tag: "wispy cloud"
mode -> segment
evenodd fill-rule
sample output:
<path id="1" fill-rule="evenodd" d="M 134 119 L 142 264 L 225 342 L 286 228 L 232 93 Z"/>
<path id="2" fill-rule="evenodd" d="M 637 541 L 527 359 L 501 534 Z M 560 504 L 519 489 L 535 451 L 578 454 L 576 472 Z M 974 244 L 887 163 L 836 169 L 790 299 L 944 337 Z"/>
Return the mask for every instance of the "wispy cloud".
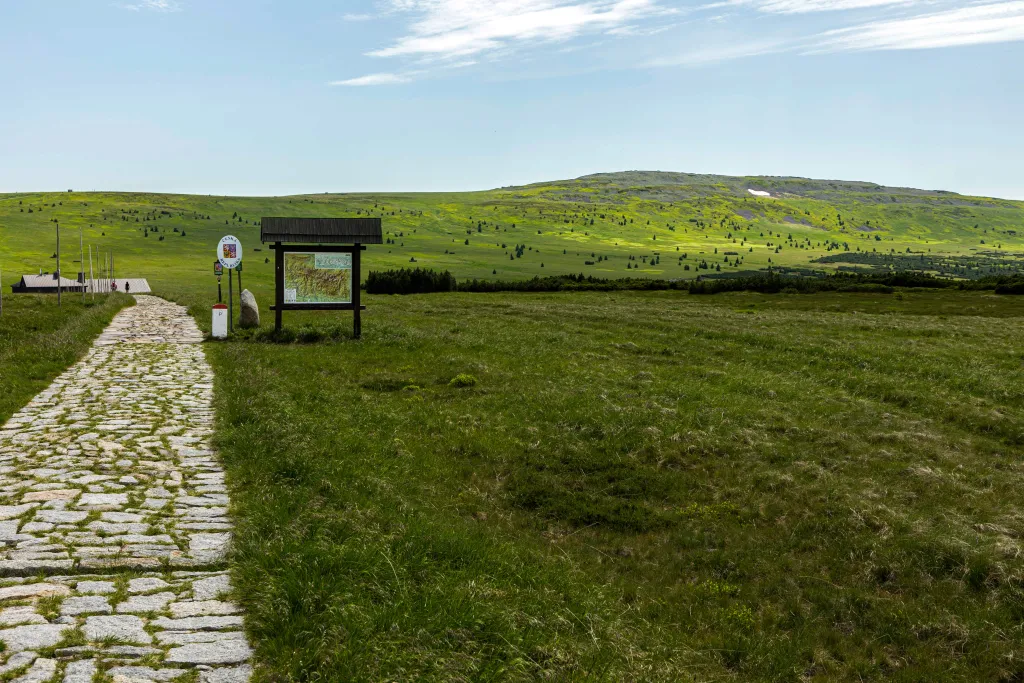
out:
<path id="1" fill-rule="evenodd" d="M 1024 0 L 716 0 L 684 7 L 681 0 L 378 0 L 379 17 L 407 17 L 407 24 L 390 43 L 366 53 L 375 59 L 396 59 L 406 67 L 394 73 L 376 73 L 331 83 L 342 86 L 396 85 L 410 82 L 428 69 L 450 69 L 518 57 L 523 64 L 530 62 L 529 50 L 554 43 L 563 43 L 551 56 L 594 47 L 594 39 L 630 41 L 683 25 L 715 26 L 716 41 L 709 30 L 673 43 L 683 46 L 677 53 L 659 49 L 660 57 L 644 60 L 638 50 L 635 67 L 692 67 L 777 53 L 808 55 L 838 52 L 935 48 L 1024 40 Z M 832 30 L 811 29 L 803 16 L 814 13 L 830 17 Z M 776 17 L 751 34 L 749 22 L 763 20 L 766 13 Z M 165 5 L 177 0 L 145 0 L 147 5 Z M 352 21 L 363 20 L 365 15 L 350 15 Z"/>
<path id="2" fill-rule="evenodd" d="M 613 36 L 627 36 L 631 37 L 642 36 L 652 36 L 663 32 L 672 28 L 677 24 L 671 23 L 659 26 L 649 26 L 643 27 L 635 25 L 618 26 L 607 30 L 606 33 Z"/>
<path id="3" fill-rule="evenodd" d="M 342 16 L 344 21 L 353 22 L 360 22 L 372 20 L 376 17 L 372 14 L 360 13 L 347 13 Z"/>
<path id="4" fill-rule="evenodd" d="M 827 32 L 821 35 L 817 45 L 808 50 L 810 54 L 824 52 L 886 50 L 927 49 L 1024 40 L 1024 0 L 977 5 L 905 18 L 873 22 Z"/>
<path id="5" fill-rule="evenodd" d="M 175 0 L 140 0 L 139 2 L 120 5 L 124 9 L 138 11 L 146 10 L 162 12 L 176 12 L 181 10 L 181 4 Z"/>
<path id="6" fill-rule="evenodd" d="M 910 6 L 923 0 L 726 0 L 703 5 L 700 9 L 719 9 L 725 7 L 735 7 L 744 6 L 751 7 L 760 12 L 775 14 L 801 14 L 821 12 L 837 12 L 897 5 Z"/>
<path id="7" fill-rule="evenodd" d="M 648 62 L 646 66 L 694 66 L 781 52 L 790 52 L 807 56 L 838 52 L 929 49 L 1024 40 L 1024 0 L 1011 0 L 1006 2 L 992 2 L 923 13 L 909 9 L 904 11 L 904 16 L 863 22 L 863 14 L 850 13 L 841 15 L 849 21 L 849 16 L 859 16 L 862 20 L 849 26 L 809 35 L 777 40 L 756 40 L 720 45 L 701 46 L 685 52 Z M 728 0 L 701 6 L 705 9 L 744 5 L 765 12 L 780 14 L 833 11 L 839 12 L 898 5 L 910 8 L 918 3 L 928 3 L 934 10 L 935 0 Z M 719 17 L 708 17 L 706 21 L 715 21 Z"/>
<path id="8" fill-rule="evenodd" d="M 593 0 L 584 2 L 577 0 L 388 0 L 393 11 L 413 13 L 417 16 L 406 34 L 391 45 L 370 52 L 370 56 L 381 57 L 409 56 L 432 59 L 460 58 L 503 49 L 527 42 L 568 40 L 590 31 L 604 31 L 628 25 L 632 22 L 659 12 L 654 0 Z"/>
<path id="9" fill-rule="evenodd" d="M 698 66 L 780 52 L 792 49 L 791 45 L 783 41 L 762 40 L 745 42 L 740 44 L 702 46 L 676 54 L 660 58 L 647 62 L 644 66 L 653 67 L 686 66 Z"/>
<path id="10" fill-rule="evenodd" d="M 401 74 L 389 73 L 376 73 L 345 80 L 332 81 L 328 85 L 335 86 L 347 86 L 351 87 L 389 85 L 394 85 L 407 83 L 412 80 L 409 76 Z"/>

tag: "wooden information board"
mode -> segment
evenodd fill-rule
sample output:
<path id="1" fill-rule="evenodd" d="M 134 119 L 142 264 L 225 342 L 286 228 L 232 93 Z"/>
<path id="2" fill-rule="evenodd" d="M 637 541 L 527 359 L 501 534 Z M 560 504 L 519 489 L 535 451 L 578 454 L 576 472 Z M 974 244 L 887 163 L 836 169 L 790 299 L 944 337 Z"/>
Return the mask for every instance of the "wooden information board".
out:
<path id="1" fill-rule="evenodd" d="M 275 313 L 275 330 L 282 330 L 282 313 L 287 310 L 352 310 L 354 314 L 354 337 L 359 338 L 361 334 L 360 312 L 366 308 L 360 304 L 361 254 L 367 244 L 383 244 L 381 218 L 296 218 L 266 217 L 261 220 L 261 241 L 272 245 L 275 252 L 275 303 L 271 308 Z"/>

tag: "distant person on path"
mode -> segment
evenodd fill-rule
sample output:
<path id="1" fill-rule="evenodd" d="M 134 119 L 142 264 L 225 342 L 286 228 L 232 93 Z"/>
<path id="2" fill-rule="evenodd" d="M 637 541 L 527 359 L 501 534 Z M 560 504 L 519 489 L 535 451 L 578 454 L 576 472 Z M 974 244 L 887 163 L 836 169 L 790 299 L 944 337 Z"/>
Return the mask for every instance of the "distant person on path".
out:
<path id="1" fill-rule="evenodd" d="M 125 286 L 125 292 L 126 294 L 130 292 L 130 284 L 127 280 Z"/>
<path id="2" fill-rule="evenodd" d="M 112 281 L 111 284 L 111 291 L 117 292 L 117 288 L 116 281 Z"/>

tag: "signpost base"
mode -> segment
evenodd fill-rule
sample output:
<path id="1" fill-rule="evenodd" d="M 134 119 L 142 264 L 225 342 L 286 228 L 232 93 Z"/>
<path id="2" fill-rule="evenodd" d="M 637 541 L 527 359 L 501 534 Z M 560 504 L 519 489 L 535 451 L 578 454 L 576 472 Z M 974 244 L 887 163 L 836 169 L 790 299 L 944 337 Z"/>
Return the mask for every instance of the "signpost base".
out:
<path id="1" fill-rule="evenodd" d="M 215 338 L 226 338 L 228 333 L 227 324 L 228 314 L 227 305 L 220 303 L 213 306 L 212 315 L 212 336 Z"/>

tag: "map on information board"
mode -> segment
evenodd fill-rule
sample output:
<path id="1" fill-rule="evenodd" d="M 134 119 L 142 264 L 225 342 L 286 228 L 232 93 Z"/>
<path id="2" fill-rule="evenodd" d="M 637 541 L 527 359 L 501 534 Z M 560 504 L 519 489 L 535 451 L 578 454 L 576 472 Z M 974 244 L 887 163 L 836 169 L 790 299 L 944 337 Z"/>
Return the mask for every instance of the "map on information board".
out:
<path id="1" fill-rule="evenodd" d="M 284 257 L 284 303 L 292 304 L 352 303 L 352 254 L 345 253 L 285 252 Z"/>

